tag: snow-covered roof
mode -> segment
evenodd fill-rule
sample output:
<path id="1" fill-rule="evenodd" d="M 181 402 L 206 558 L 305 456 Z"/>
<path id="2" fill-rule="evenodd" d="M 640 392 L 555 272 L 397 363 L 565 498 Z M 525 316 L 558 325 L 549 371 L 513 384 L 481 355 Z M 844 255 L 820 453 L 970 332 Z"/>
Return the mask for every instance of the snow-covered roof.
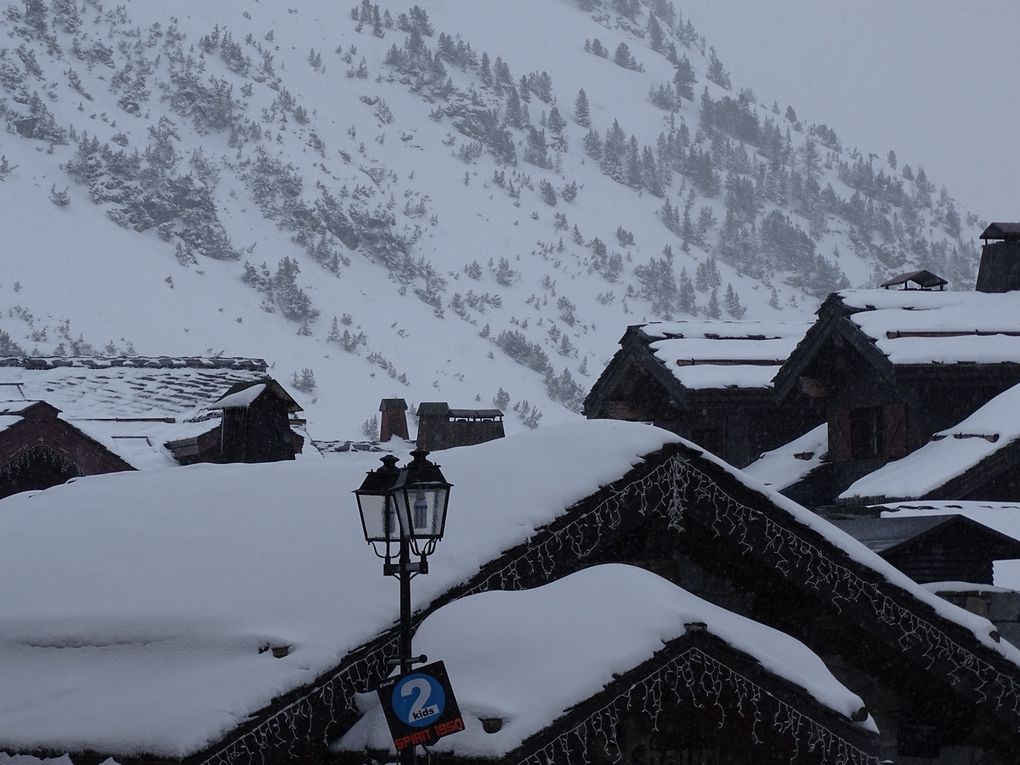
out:
<path id="1" fill-rule="evenodd" d="M 157 358 L 143 357 L 42 359 L 15 357 L 0 359 L 0 390 L 7 397 L 44 400 L 59 409 L 67 420 L 95 418 L 185 417 L 219 397 L 234 383 L 264 379 L 266 363 L 258 359 L 212 358 Z"/>
<path id="2" fill-rule="evenodd" d="M 250 465 L 198 465 L 165 471 L 91 476 L 29 496 L 15 495 L 0 502 L 0 555 L 6 572 L 0 584 L 0 748 L 182 755 L 214 742 L 280 694 L 311 681 L 346 653 L 391 626 L 396 617 L 397 590 L 365 543 L 352 492 L 378 463 L 378 455 L 355 453 L 336 458 Z M 542 430 L 470 448 L 445 451 L 439 461 L 454 488 L 446 537 L 433 557 L 430 575 L 416 579 L 413 594 L 416 609 L 475 573 L 480 565 L 527 538 L 574 503 L 623 475 L 646 454 L 678 439 L 668 432 L 629 423 L 598 421 Z M 292 645 L 291 654 L 281 659 L 258 649 L 266 645 Z"/>
<path id="3" fill-rule="evenodd" d="M 848 719 L 864 706 L 862 700 L 836 680 L 822 661 L 805 645 L 785 634 L 707 602 L 651 572 L 631 566 L 616 564 L 592 567 L 533 590 L 488 592 L 459 599 L 431 614 L 415 633 L 414 650 L 445 662 L 467 730 L 442 740 L 432 748 L 465 757 L 497 758 L 506 755 L 572 707 L 600 691 L 615 678 L 652 657 L 667 642 L 683 635 L 687 623 L 702 622 L 710 633 L 755 659 L 768 671 L 801 688 L 821 704 Z M 337 750 L 391 750 L 391 738 L 376 694 L 366 694 L 358 698 L 365 714 L 338 743 Z M 479 719 L 498 718 L 505 721 L 499 731 L 486 734 Z M 874 731 L 871 719 L 863 726 Z"/>
<path id="4" fill-rule="evenodd" d="M 226 395 L 209 405 L 210 409 L 245 408 L 251 405 L 266 389 L 267 385 L 263 383 L 258 383 L 247 387 L 234 393 Z"/>
<path id="5" fill-rule="evenodd" d="M 679 321 L 645 324 L 639 328 L 654 356 L 688 389 L 746 388 L 772 388 L 772 379 L 810 325 L 799 322 L 766 322 Z"/>
<path id="6" fill-rule="evenodd" d="M 19 415 L 0 415 L 0 432 L 20 422 L 23 418 Z"/>
<path id="7" fill-rule="evenodd" d="M 931 440 L 920 448 L 904 457 L 890 462 L 853 483 L 838 498 L 847 501 L 859 501 L 863 499 L 918 499 L 938 491 L 950 481 L 964 474 L 986 459 L 1015 443 L 1020 437 L 1020 384 L 996 396 L 958 424 L 933 436 Z"/>
<path id="8" fill-rule="evenodd" d="M 837 293 L 846 307 L 859 310 L 848 317 L 896 365 L 928 364 L 1020 362 L 1020 296 L 1015 293 L 995 293 L 907 290 L 847 290 Z"/>
<path id="9" fill-rule="evenodd" d="M 5 574 L 0 580 L 0 748 L 182 756 L 216 742 L 280 695 L 307 684 L 395 622 L 398 590 L 366 546 L 351 491 L 361 484 L 365 471 L 378 466 L 377 455 L 353 452 L 342 457 L 259 464 L 197 465 L 166 471 L 121 473 L 86 477 L 44 491 L 0 499 L 0 554 Z M 544 429 L 472 447 L 445 451 L 439 460 L 454 488 L 446 536 L 431 561 L 430 574 L 414 580 L 413 607 L 419 610 L 478 573 L 479 567 L 527 540 L 573 505 L 623 476 L 643 458 L 672 443 L 696 456 L 695 448 L 669 432 L 634 423 L 600 419 Z M 811 529 L 846 556 L 973 635 L 987 650 L 1020 667 L 1020 650 L 992 639 L 992 624 L 929 593 L 842 531 L 706 453 L 702 460 L 768 500 L 767 512 L 788 517 L 791 527 Z M 290 646 L 287 655 L 277 659 L 265 646 Z"/>
<path id="10" fill-rule="evenodd" d="M 906 502 L 881 505 L 881 515 L 885 518 L 899 518 L 955 514 L 962 515 L 1014 539 L 1020 540 L 1020 503 L 1011 502 L 961 501 L 945 501 Z M 994 568 L 994 580 L 996 585 L 1012 590 L 1020 590 L 1020 560 L 996 561 Z"/>
<path id="11" fill-rule="evenodd" d="M 828 425 L 823 423 L 790 442 L 764 454 L 760 458 L 743 469 L 745 473 L 772 489 L 782 491 L 807 477 L 810 473 L 821 465 L 828 449 Z"/>
<path id="12" fill-rule="evenodd" d="M 266 363 L 260 359 L 212 357 L 48 357 L 0 357 L 0 395 L 17 400 L 1 404 L 13 414 L 17 405 L 24 409 L 27 401 L 42 400 L 60 410 L 61 418 L 97 441 L 137 470 L 156 469 L 177 465 L 162 444 L 208 431 L 217 424 L 204 421 L 196 424 L 188 420 L 207 418 L 212 403 L 233 385 L 265 379 Z M 0 414 L 0 429 L 15 424 Z"/>

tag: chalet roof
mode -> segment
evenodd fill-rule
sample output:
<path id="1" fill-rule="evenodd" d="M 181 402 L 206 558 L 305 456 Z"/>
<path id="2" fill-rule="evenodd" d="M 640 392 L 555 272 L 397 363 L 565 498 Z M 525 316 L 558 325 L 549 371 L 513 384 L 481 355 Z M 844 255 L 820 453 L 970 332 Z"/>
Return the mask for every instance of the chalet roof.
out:
<path id="1" fill-rule="evenodd" d="M 417 412 L 417 416 L 433 416 L 444 417 L 449 415 L 450 408 L 447 402 L 422 402 L 418 404 Z"/>
<path id="2" fill-rule="evenodd" d="M 234 383 L 262 380 L 265 376 L 266 364 L 262 359 L 173 357 L 64 358 L 0 357 L 0 393 L 7 397 L 44 400 L 59 408 L 67 419 L 155 418 L 184 418 L 219 397 Z"/>
<path id="3" fill-rule="evenodd" d="M 415 632 L 415 650 L 442 657 L 456 688 L 467 731 L 441 741 L 431 749 L 471 758 L 504 758 L 564 714 L 610 686 L 615 679 L 661 652 L 664 645 L 684 637 L 690 624 L 760 665 L 765 674 L 784 678 L 848 723 L 863 706 L 861 699 L 838 682 L 820 659 L 803 644 L 778 631 L 714 605 L 648 571 L 632 566 L 614 564 L 589 567 L 542 587 L 521 591 L 495 591 L 469 596 L 449 604 L 430 615 Z M 364 696 L 365 714 L 334 748 L 341 751 L 388 751 L 393 746 L 377 695 Z M 480 718 L 502 719 L 503 726 L 495 733 L 484 731 Z M 856 724 L 860 730 L 875 730 L 873 720 Z M 510 761 L 520 761 L 524 752 L 516 752 Z"/>
<path id="4" fill-rule="evenodd" d="M 408 408 L 405 400 L 401 398 L 385 398 L 381 400 L 379 410 L 381 412 L 393 409 L 404 411 Z"/>
<path id="5" fill-rule="evenodd" d="M 881 284 L 881 288 L 886 288 L 914 283 L 925 289 L 930 289 L 936 287 L 940 288 L 948 284 L 948 281 L 927 270 L 920 270 L 902 274 Z"/>
<path id="6" fill-rule="evenodd" d="M 313 460 L 100 476 L 52 488 L 32 498 L 7 497 L 0 515 L 0 554 L 5 566 L 5 612 L 0 627 L 0 678 L 5 703 L 0 706 L 0 748 L 150 752 L 172 757 L 202 749 L 241 724 L 283 692 L 301 686 L 337 663 L 337 659 L 390 627 L 396 615 L 391 591 L 365 544 L 351 490 L 378 464 L 378 454 L 355 452 L 327 462 Z M 456 483 L 447 530 L 429 577 L 420 577 L 411 594 L 420 609 L 447 589 L 474 576 L 478 568 L 593 491 L 625 474 L 642 456 L 677 438 L 669 433 L 626 423 L 603 422 L 549 429 L 443 454 L 443 472 Z M 279 660 L 258 651 L 264 643 L 294 645 L 293 653 Z M 56 650 L 60 646 L 92 646 L 83 650 Z M 13 583 L 16 570 L 27 579 Z M 469 512 L 483 505 L 492 512 Z M 41 557 L 38 550 L 61 551 Z M 327 601 L 343 607 L 322 608 Z"/>
<path id="7" fill-rule="evenodd" d="M 214 402 L 208 405 L 208 409 L 217 409 L 246 408 L 265 393 L 269 394 L 282 401 L 286 404 L 288 412 L 293 413 L 303 411 L 300 406 L 283 387 L 277 380 L 264 376 L 261 380 L 236 382 Z"/>
<path id="8" fill-rule="evenodd" d="M 630 375 L 631 365 L 636 364 L 647 371 L 667 389 L 674 400 L 684 402 L 688 391 L 739 389 L 768 391 L 772 386 L 772 379 L 809 325 L 798 322 L 763 322 L 675 321 L 630 326 L 620 341 L 621 347 L 594 385 L 585 402 L 586 412 Z"/>
<path id="9" fill-rule="evenodd" d="M 953 427 L 935 434 L 929 442 L 902 458 L 888 463 L 853 483 L 838 497 L 842 502 L 869 503 L 897 500 L 964 497 L 985 482 L 1020 464 L 1020 384 L 998 395 Z"/>
<path id="10" fill-rule="evenodd" d="M 58 409 L 62 418 L 132 466 L 140 470 L 163 468 L 177 464 L 163 447 L 164 442 L 190 437 L 196 428 L 189 420 L 203 420 L 210 416 L 209 406 L 227 390 L 237 386 L 244 387 L 266 379 L 266 362 L 260 359 L 224 357 L 166 357 L 0 357 L 0 397 L 44 401 Z M 201 426 L 207 430 L 215 425 L 204 422 Z"/>
<path id="11" fill-rule="evenodd" d="M 1020 239 L 1020 223 L 1012 222 L 992 222 L 987 227 L 979 237 L 984 240 L 1007 240 Z"/>
<path id="12" fill-rule="evenodd" d="M 903 518 L 956 515 L 967 518 L 1016 541 L 1020 541 L 1020 502 L 1006 502 L 942 500 L 927 500 L 923 501 L 892 502 L 873 506 L 868 510 L 880 513 L 883 518 Z M 996 580 L 1000 581 L 1010 589 L 1020 590 L 1020 561 L 1009 560 L 996 565 Z"/>
<path id="13" fill-rule="evenodd" d="M 892 379 L 899 367 L 942 365 L 1020 364 L 1020 300 L 1016 293 L 994 293 L 879 289 L 875 290 L 847 290 L 831 294 L 819 308 L 817 319 L 780 369 L 774 381 L 777 395 L 784 397 L 796 388 L 799 379 L 823 350 L 839 336 L 882 375 Z"/>
<path id="14" fill-rule="evenodd" d="M 337 512 L 337 497 L 349 496 L 377 455 L 353 453 L 343 458 L 91 477 L 26 497 L 7 497 L 0 513 L 0 557 L 5 565 L 4 617 L 0 622 L 0 657 L 0 750 L 91 751 L 176 757 L 203 751 L 198 764 L 226 750 L 255 756 L 268 739 L 308 731 L 306 716 L 320 708 L 325 732 L 349 721 L 349 694 L 381 671 L 392 652 L 393 592 L 366 549 L 356 510 Z M 661 517 L 664 534 L 703 533 L 699 540 L 796 583 L 803 595 L 899 646 L 917 672 L 943 673 L 951 660 L 974 662 L 983 674 L 961 670 L 952 691 L 1005 722 L 1004 731 L 1020 728 L 1020 651 L 994 638 L 991 623 L 933 596 L 837 528 L 664 430 L 618 421 L 587 421 L 535 431 L 444 454 L 443 473 L 457 483 L 447 530 L 430 576 L 419 578 L 411 595 L 419 614 L 470 592 L 537 586 L 606 555 L 606 544 Z M 749 544 L 750 534 L 768 534 L 769 544 Z"/>
<path id="15" fill-rule="evenodd" d="M 828 452 L 828 439 L 827 424 L 823 423 L 788 443 L 761 455 L 758 460 L 743 468 L 744 472 L 773 490 L 781 492 L 804 479 L 821 465 Z"/>
<path id="16" fill-rule="evenodd" d="M 982 538 L 981 546 L 1004 545 L 1010 550 L 1009 558 L 1020 558 L 1020 541 L 996 531 L 968 517 L 954 514 L 941 515 L 928 515 L 846 519 L 833 521 L 834 525 L 845 531 L 877 553 L 888 554 L 908 545 L 937 530 L 952 533 L 967 533 Z"/>

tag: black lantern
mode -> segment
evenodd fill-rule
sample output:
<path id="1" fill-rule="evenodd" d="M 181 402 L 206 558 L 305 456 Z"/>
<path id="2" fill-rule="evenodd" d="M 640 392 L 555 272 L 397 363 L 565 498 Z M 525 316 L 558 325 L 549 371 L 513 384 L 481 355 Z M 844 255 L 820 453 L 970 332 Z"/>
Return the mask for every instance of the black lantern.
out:
<path id="1" fill-rule="evenodd" d="M 375 470 L 369 472 L 360 488 L 354 491 L 357 501 L 365 538 L 373 547 L 378 555 L 387 559 L 392 557 L 391 544 L 399 544 L 402 536 L 400 520 L 398 514 L 393 489 L 400 475 L 400 471 L 396 468 L 397 458 L 389 454 L 381 458 L 383 465 Z"/>
<path id="2" fill-rule="evenodd" d="M 392 490 L 392 499 L 395 503 L 400 524 L 405 531 L 411 547 L 415 554 L 423 557 L 431 554 L 444 533 L 450 490 L 452 486 L 444 477 L 439 466 L 427 459 L 428 451 L 416 450 L 411 453 L 412 461 L 400 471 Z"/>

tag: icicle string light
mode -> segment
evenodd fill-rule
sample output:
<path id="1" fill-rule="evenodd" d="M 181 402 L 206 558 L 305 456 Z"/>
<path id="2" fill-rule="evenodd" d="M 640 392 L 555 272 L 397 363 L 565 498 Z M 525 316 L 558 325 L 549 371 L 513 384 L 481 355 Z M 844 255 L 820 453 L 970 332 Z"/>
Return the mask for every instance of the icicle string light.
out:
<path id="1" fill-rule="evenodd" d="M 837 607 L 870 613 L 902 650 L 920 656 L 930 670 L 940 661 L 949 665 L 945 674 L 960 686 L 969 686 L 972 698 L 1020 717 L 1020 683 L 950 638 L 945 632 L 892 599 L 876 583 L 867 580 L 764 512 L 736 501 L 712 478 L 679 455 L 674 455 L 563 525 L 537 537 L 516 556 L 505 560 L 501 567 L 464 591 L 464 595 L 493 590 L 518 590 L 557 578 L 597 553 L 610 534 L 621 527 L 627 515 L 662 518 L 670 530 L 681 533 L 690 518 L 719 538 L 726 538 L 788 576 L 821 593 Z M 389 673 L 388 659 L 396 655 L 396 635 L 389 633 L 363 654 L 347 662 L 304 694 L 200 761 L 197 765 L 230 765 L 260 761 L 259 751 L 287 749 L 291 732 L 306 744 L 324 744 L 351 723 L 356 711 L 352 694 L 376 683 Z M 803 725 L 790 709 L 788 717 L 768 723 L 755 716 L 755 731 L 763 724 Z M 765 545 L 755 548 L 750 539 L 766 539 Z"/>
<path id="2" fill-rule="evenodd" d="M 765 743 L 761 735 L 762 707 L 775 706 L 770 728 L 790 739 L 795 753 L 791 761 L 796 761 L 802 750 L 813 754 L 816 761 L 841 765 L 878 765 L 878 758 L 854 745 L 822 723 L 795 709 L 738 671 L 724 664 L 695 647 L 691 647 L 628 686 L 604 705 L 570 728 L 561 732 L 543 745 L 541 749 L 518 761 L 518 765 L 551 765 L 555 763 L 589 765 L 598 758 L 592 756 L 593 751 L 604 750 L 612 762 L 620 762 L 624 759 L 622 720 L 626 712 L 637 709 L 656 731 L 661 710 L 661 694 L 665 690 L 699 708 L 709 705 L 719 709 L 721 728 L 726 724 L 724 708 L 735 706 L 739 715 L 752 720 L 752 738 L 756 746 Z"/>
<path id="3" fill-rule="evenodd" d="M 673 486 L 684 486 L 684 501 L 667 504 L 664 509 L 670 527 L 678 526 L 688 516 L 711 529 L 718 536 L 730 538 L 744 551 L 765 559 L 785 576 L 827 595 L 838 608 L 853 608 L 859 613 L 871 612 L 893 641 L 907 653 L 923 656 L 927 668 L 932 670 L 939 661 L 949 665 L 947 673 L 956 688 L 969 688 L 967 694 L 982 704 L 991 703 L 997 711 L 1006 707 L 1013 716 L 1020 715 L 1020 686 L 1015 675 L 1007 675 L 948 635 L 945 631 L 900 603 L 881 589 L 881 582 L 867 580 L 792 530 L 774 520 L 761 510 L 744 505 L 726 493 L 719 483 L 686 460 L 676 456 L 666 462 L 685 477 L 673 479 Z M 638 508 L 644 514 L 663 514 L 663 504 Z M 755 550 L 751 539 L 767 539 L 765 547 Z"/>

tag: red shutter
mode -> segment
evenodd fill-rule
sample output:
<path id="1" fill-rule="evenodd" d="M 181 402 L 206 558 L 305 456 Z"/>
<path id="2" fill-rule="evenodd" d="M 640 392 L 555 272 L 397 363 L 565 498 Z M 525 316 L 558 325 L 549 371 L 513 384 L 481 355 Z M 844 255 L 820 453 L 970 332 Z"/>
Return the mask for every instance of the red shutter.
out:
<path id="1" fill-rule="evenodd" d="M 904 456 L 908 453 L 907 446 L 906 419 L 906 405 L 901 402 L 886 405 L 883 409 L 884 456 L 889 459 L 896 459 Z"/>
<path id="2" fill-rule="evenodd" d="M 830 411 L 828 426 L 828 459 L 833 462 L 848 462 L 851 458 L 851 439 L 850 416 L 849 409 L 839 408 Z"/>

